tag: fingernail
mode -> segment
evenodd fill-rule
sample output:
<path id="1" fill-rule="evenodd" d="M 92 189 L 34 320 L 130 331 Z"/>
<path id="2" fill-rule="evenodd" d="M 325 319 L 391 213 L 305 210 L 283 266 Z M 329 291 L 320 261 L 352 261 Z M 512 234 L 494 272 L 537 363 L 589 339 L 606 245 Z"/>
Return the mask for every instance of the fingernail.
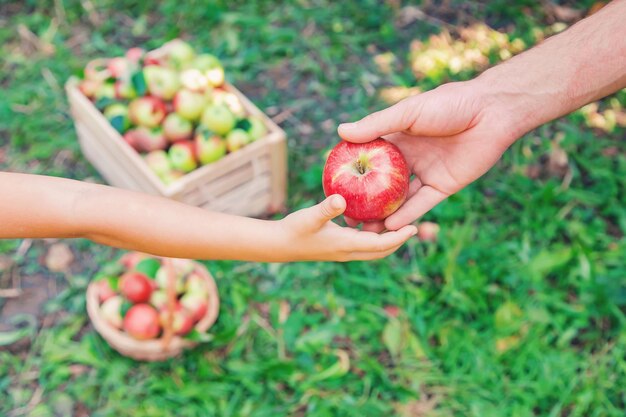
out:
<path id="1" fill-rule="evenodd" d="M 339 125 L 339 129 L 342 130 L 346 130 L 354 129 L 357 125 L 356 121 L 351 123 L 344 123 Z"/>
<path id="2" fill-rule="evenodd" d="M 334 195 L 331 200 L 331 207 L 336 210 L 340 209 L 342 205 L 341 200 L 341 199 L 338 195 Z"/>

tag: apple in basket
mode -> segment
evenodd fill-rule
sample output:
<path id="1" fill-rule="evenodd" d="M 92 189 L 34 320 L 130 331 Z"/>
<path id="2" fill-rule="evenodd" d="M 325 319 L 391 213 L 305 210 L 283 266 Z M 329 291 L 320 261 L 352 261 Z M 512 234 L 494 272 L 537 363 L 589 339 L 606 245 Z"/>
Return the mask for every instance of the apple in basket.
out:
<path id="1" fill-rule="evenodd" d="M 172 327 L 175 334 L 180 336 L 184 336 L 192 330 L 194 323 L 194 319 L 189 311 L 184 308 L 178 301 L 174 308 L 173 314 Z M 160 308 L 160 324 L 164 329 L 167 325 L 169 317 L 169 312 L 167 304 Z"/>
<path id="2" fill-rule="evenodd" d="M 119 284 L 120 292 L 125 298 L 134 303 L 141 303 L 149 301 L 153 290 L 153 286 L 150 279 L 144 274 L 137 272 L 128 272 L 121 276 Z"/>
<path id="3" fill-rule="evenodd" d="M 161 330 L 159 323 L 159 315 L 156 309 L 148 304 L 134 304 L 127 312 L 123 320 L 123 329 L 134 338 L 140 340 L 146 340 L 156 338 Z"/>
<path id="4" fill-rule="evenodd" d="M 102 317 L 105 321 L 114 327 L 120 329 L 123 325 L 123 321 L 121 313 L 121 308 L 123 303 L 123 299 L 120 295 L 115 295 L 109 298 L 105 301 L 104 301 L 100 307 L 100 312 Z"/>

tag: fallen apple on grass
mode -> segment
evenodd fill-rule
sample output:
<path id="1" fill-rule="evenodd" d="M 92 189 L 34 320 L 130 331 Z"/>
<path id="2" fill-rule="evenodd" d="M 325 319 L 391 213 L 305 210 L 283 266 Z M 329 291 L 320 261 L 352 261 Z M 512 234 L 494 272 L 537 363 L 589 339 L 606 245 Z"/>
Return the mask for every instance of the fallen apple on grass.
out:
<path id="1" fill-rule="evenodd" d="M 159 316 L 155 308 L 147 304 L 134 304 L 128 311 L 124 317 L 123 322 L 123 328 L 127 333 L 136 339 L 141 340 L 148 340 L 157 337 L 161 330 L 159 323 Z"/>
<path id="2" fill-rule="evenodd" d="M 393 144 L 381 138 L 370 142 L 359 144 L 341 141 L 332 149 L 327 159 L 323 172 L 323 186 L 326 197 L 337 193 L 342 195 L 346 201 L 346 209 L 343 215 L 359 221 L 372 221 L 383 220 L 397 210 L 405 201 L 408 191 L 410 173 L 406 162 L 400 150 Z"/>

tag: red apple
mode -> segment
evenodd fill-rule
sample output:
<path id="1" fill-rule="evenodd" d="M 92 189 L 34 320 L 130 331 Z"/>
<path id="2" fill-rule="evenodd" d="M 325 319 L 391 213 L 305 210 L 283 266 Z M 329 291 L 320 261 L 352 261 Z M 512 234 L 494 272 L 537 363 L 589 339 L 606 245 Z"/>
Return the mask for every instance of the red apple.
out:
<path id="1" fill-rule="evenodd" d="M 133 124 L 153 128 L 159 126 L 163 119 L 165 118 L 167 110 L 164 102 L 156 97 L 147 96 L 135 99 L 129 103 L 129 116 Z"/>
<path id="2" fill-rule="evenodd" d="M 150 129 L 146 127 L 141 126 L 129 130 L 124 134 L 123 139 L 138 152 L 149 152 L 157 150 L 162 150 L 166 148 L 168 144 L 168 142 L 161 129 Z"/>
<path id="3" fill-rule="evenodd" d="M 116 328 L 121 328 L 123 323 L 121 312 L 121 308 L 123 301 L 123 297 L 116 295 L 106 300 L 100 307 L 100 312 L 104 320 Z"/>
<path id="4" fill-rule="evenodd" d="M 208 302 L 206 294 L 198 293 L 186 293 L 180 300 L 181 305 L 191 312 L 194 321 L 198 321 L 202 319 L 207 312 L 208 308 Z"/>
<path id="5" fill-rule="evenodd" d="M 155 308 L 147 304 L 136 304 L 129 309 L 123 320 L 123 328 L 127 333 L 136 339 L 141 340 L 147 340 L 157 337 L 160 331 L 159 320 L 159 316 Z"/>
<path id="6" fill-rule="evenodd" d="M 174 142 L 190 139 L 193 133 L 193 126 L 191 122 L 183 117 L 176 113 L 171 113 L 164 119 L 162 127 L 164 135 L 169 141 Z"/>
<path id="7" fill-rule="evenodd" d="M 403 203 L 407 197 L 410 174 L 407 164 L 400 150 L 393 144 L 381 138 L 367 143 L 359 144 L 342 141 L 336 145 L 330 153 L 326 162 L 323 173 L 323 187 L 326 195 L 339 194 L 343 196 L 347 204 L 345 216 L 361 221 L 383 220 L 398 209 Z"/>
<path id="8" fill-rule="evenodd" d="M 144 67 L 143 73 L 149 93 L 153 96 L 158 97 L 164 100 L 171 100 L 179 89 L 180 88 L 179 75 L 173 70 L 165 67 L 154 65 Z"/>
<path id="9" fill-rule="evenodd" d="M 101 304 L 108 300 L 116 295 L 116 293 L 111 287 L 108 278 L 104 278 L 97 282 L 98 297 Z"/>
<path id="10" fill-rule="evenodd" d="M 206 164 L 214 162 L 222 158 L 226 153 L 226 142 L 220 137 L 205 129 L 198 129 L 194 139 L 197 155 L 199 160 L 202 164 Z"/>
<path id="11" fill-rule="evenodd" d="M 176 170 L 179 170 L 186 173 L 192 171 L 197 168 L 197 164 L 195 154 L 195 147 L 193 141 L 180 141 L 171 146 L 168 153 L 172 167 Z"/>
<path id="12" fill-rule="evenodd" d="M 147 276 L 138 272 L 128 272 L 120 277 L 119 287 L 121 294 L 131 302 L 136 303 L 149 302 L 153 288 L 152 284 Z"/>
<path id="13" fill-rule="evenodd" d="M 112 76 L 115 78 L 119 78 L 126 74 L 129 71 L 130 67 L 128 60 L 124 57 L 116 57 L 112 58 L 108 61 L 107 68 Z"/>
<path id="14" fill-rule="evenodd" d="M 200 117 L 206 104 L 206 100 L 203 94 L 186 89 L 182 89 L 176 94 L 173 100 L 173 105 L 177 114 L 191 121 L 197 121 Z"/>
<path id="15" fill-rule="evenodd" d="M 172 321 L 173 330 L 176 335 L 183 336 L 191 331 L 193 327 L 194 321 L 191 313 L 187 310 L 179 303 L 177 303 L 174 308 L 173 317 L 173 323 Z M 160 322 L 161 326 L 165 328 L 168 320 L 169 316 L 168 306 L 166 305 L 160 309 Z"/>

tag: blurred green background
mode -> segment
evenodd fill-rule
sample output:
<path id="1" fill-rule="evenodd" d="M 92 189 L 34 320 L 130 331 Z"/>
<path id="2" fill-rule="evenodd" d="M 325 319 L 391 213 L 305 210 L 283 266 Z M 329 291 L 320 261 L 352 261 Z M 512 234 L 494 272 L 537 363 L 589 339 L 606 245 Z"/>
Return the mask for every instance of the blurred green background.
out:
<path id="1" fill-rule="evenodd" d="M 23 286 L 22 298 L 0 298 L 5 330 L 0 335 L 0 415 L 13 416 L 419 416 L 625 416 L 626 404 L 626 113 L 625 91 L 531 132 L 514 145 L 490 173 L 424 217 L 440 225 L 438 242 L 411 241 L 393 256 L 377 262 L 272 264 L 209 262 L 221 291 L 222 305 L 213 340 L 174 360 L 157 364 L 138 363 L 118 355 L 93 331 L 85 315 L 85 289 L 94 272 L 121 252 L 84 241 L 0 241 L 0 287 Z M 411 3 L 398 0 L 346 2 L 324 0 L 278 1 L 176 1 L 146 2 L 97 0 L 13 1 L 0 1 L 0 169 L 103 182 L 81 155 L 63 91 L 64 81 L 95 57 L 120 55 L 131 46 L 153 48 L 177 36 L 222 58 L 228 78 L 287 131 L 289 140 L 289 210 L 311 205 L 323 198 L 320 182 L 324 150 L 337 141 L 336 126 L 383 107 L 411 93 L 427 90 L 447 81 L 467 79 L 577 21 L 601 5 L 592 1 L 424 1 Z"/>

